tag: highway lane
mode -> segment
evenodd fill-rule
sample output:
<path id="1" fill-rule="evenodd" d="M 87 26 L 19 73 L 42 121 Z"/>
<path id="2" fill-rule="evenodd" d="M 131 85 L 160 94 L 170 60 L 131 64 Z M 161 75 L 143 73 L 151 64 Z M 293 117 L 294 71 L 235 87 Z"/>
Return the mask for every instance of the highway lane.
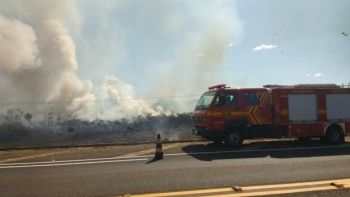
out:
<path id="1" fill-rule="evenodd" d="M 183 153 L 166 155 L 164 160 L 150 162 L 151 156 L 100 159 L 96 160 L 62 162 L 68 165 L 31 166 L 23 168 L 0 168 L 0 186 L 1 196 L 110 196 L 115 195 L 173 191 L 206 188 L 227 187 L 235 185 L 241 186 L 321 180 L 343 178 L 350 178 L 350 146 L 347 144 L 343 146 L 330 146 L 279 148 L 273 148 L 233 150 L 223 150 L 219 147 L 214 148 L 199 144 L 182 147 Z M 9 166 L 17 166 L 22 164 L 2 164 L 0 167 Z M 77 163 L 72 166 L 68 163 Z"/>

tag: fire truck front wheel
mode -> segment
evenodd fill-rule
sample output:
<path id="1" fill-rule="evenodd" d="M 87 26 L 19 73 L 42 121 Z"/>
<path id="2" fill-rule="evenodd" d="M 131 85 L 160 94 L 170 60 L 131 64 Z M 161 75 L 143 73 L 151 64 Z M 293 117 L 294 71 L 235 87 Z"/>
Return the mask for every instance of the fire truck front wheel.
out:
<path id="1" fill-rule="evenodd" d="M 243 137 L 241 133 L 237 131 L 230 131 L 229 133 L 228 131 L 225 137 L 225 144 L 232 146 L 237 146 L 241 145 L 243 141 Z"/>

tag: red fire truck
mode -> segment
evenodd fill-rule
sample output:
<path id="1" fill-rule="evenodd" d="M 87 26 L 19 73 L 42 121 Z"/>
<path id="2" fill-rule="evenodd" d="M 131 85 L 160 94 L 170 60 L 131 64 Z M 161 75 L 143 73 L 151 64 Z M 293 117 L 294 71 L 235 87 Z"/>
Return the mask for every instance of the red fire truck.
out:
<path id="1" fill-rule="evenodd" d="M 193 114 L 193 122 L 194 126 L 193 133 L 218 143 L 224 142 L 229 145 L 237 146 L 241 144 L 244 139 L 263 137 L 275 138 L 282 137 L 290 137 L 305 138 L 318 137 L 330 143 L 336 143 L 344 141 L 344 136 L 350 133 L 350 88 L 341 87 L 334 84 L 302 84 L 289 86 L 279 85 L 266 85 L 261 88 L 241 88 L 232 89 L 223 84 L 210 87 L 200 98 Z"/>

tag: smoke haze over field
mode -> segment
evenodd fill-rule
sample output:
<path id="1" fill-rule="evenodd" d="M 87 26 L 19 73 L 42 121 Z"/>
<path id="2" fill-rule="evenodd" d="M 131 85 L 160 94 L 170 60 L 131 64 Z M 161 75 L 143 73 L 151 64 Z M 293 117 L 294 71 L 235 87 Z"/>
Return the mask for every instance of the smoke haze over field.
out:
<path id="1" fill-rule="evenodd" d="M 110 119 L 134 117 L 139 115 L 168 113 L 189 111 L 193 108 L 192 102 L 170 98 L 157 100 L 147 100 L 137 99 L 135 88 L 125 81 L 137 81 L 142 84 L 143 90 L 142 94 L 150 97 L 154 95 L 159 96 L 196 95 L 202 92 L 208 86 L 221 81 L 218 76 L 228 48 L 235 42 L 241 30 L 235 11 L 226 7 L 222 2 L 204 1 L 196 4 L 184 1 L 95 1 L 45 0 L 41 1 L 33 0 L 0 1 L 0 102 L 5 103 L 22 103 L 21 108 L 28 111 L 52 111 L 72 114 L 79 118 L 92 120 L 97 118 L 106 120 Z M 110 33 L 107 37 L 105 28 L 96 27 L 100 33 L 96 33 L 96 38 L 92 39 L 85 35 L 83 26 L 89 22 L 84 12 L 80 12 L 79 8 L 89 3 L 96 4 L 96 14 L 115 14 L 125 18 L 118 22 L 118 18 L 111 18 L 117 22 L 113 24 L 106 23 L 105 26 L 115 26 L 120 27 L 119 31 Z M 123 67 L 128 67 L 129 62 L 133 67 L 136 63 L 145 69 L 143 73 L 133 73 L 133 68 L 128 69 L 129 74 L 124 74 Z M 102 45 L 116 40 L 116 47 L 96 53 L 95 49 L 110 47 Z M 115 59 L 114 54 L 126 65 L 107 65 L 108 70 L 104 64 L 113 64 L 107 58 Z M 136 45 L 136 37 L 141 38 L 138 49 L 126 45 Z M 137 60 L 140 56 L 143 64 Z M 92 60 L 88 65 L 86 60 Z M 92 61 L 97 65 L 91 65 Z M 44 103 L 50 103 L 49 107 Z M 33 105 L 29 103 L 40 103 Z"/>

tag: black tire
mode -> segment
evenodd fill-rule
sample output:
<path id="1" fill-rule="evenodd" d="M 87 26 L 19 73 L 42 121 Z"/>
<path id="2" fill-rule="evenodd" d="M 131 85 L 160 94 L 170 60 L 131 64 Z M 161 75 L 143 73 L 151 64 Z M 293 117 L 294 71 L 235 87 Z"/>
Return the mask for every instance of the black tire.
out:
<path id="1" fill-rule="evenodd" d="M 331 128 L 329 128 L 326 133 L 325 139 L 327 143 L 331 143 L 334 144 L 342 142 L 344 137 L 343 136 L 343 135 L 340 129 L 339 129 L 335 127 Z"/>
<path id="2" fill-rule="evenodd" d="M 225 140 L 224 140 L 226 145 L 233 146 L 240 146 L 243 142 L 243 137 L 241 133 L 242 132 L 234 131 L 229 131 L 231 132 L 227 132 L 227 134 L 225 136 Z"/>

